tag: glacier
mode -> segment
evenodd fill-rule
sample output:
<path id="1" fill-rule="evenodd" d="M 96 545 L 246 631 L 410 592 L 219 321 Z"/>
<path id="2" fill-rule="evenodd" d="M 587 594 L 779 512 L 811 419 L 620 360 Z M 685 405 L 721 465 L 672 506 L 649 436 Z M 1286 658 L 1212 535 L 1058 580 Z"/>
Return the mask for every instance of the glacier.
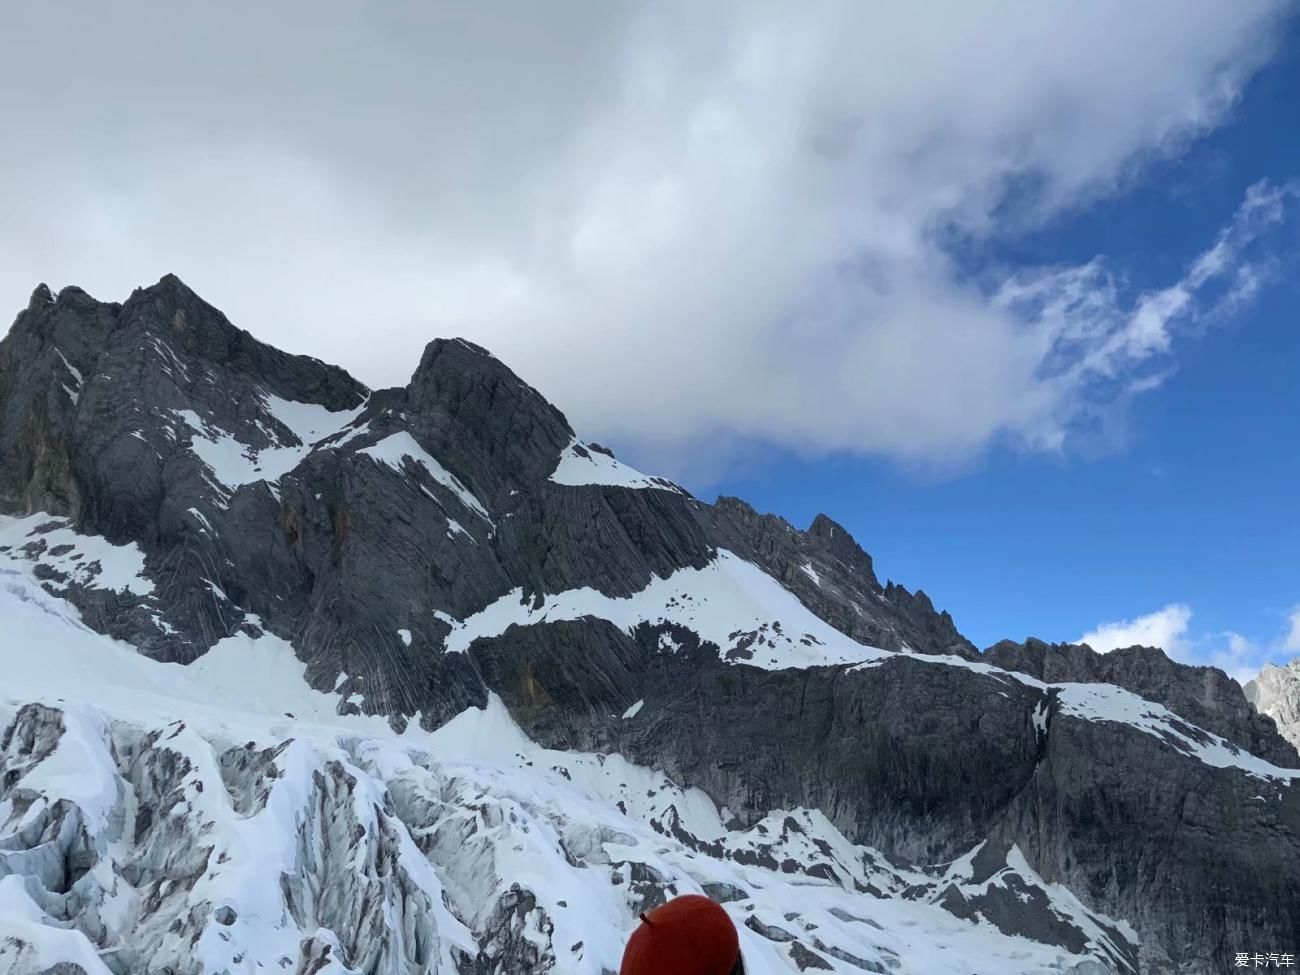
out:
<path id="1" fill-rule="evenodd" d="M 154 661 L 86 627 L 69 604 L 45 591 L 21 561 L 0 567 L 0 612 L 6 680 L 0 696 L 0 972 L 323 973 L 613 972 L 639 912 L 675 894 L 701 891 L 724 901 L 737 924 L 752 975 L 805 970 L 917 973 L 1093 972 L 1120 971 L 1132 930 L 1089 912 L 1066 891 L 1045 886 L 1012 847 L 988 876 L 971 878 L 980 849 L 951 864 L 909 868 L 847 840 L 815 809 L 776 810 L 749 829 L 737 829 L 704 793 L 619 757 L 543 749 L 528 739 L 496 697 L 428 733 L 414 723 L 398 735 L 379 717 L 337 714 L 338 696 L 311 690 L 290 644 L 271 635 L 227 637 L 190 667 Z M 1005 933 L 986 920 L 957 918 L 940 900 L 985 895 L 991 886 L 1043 898 L 1044 918 L 1079 933 L 1079 952 Z"/>

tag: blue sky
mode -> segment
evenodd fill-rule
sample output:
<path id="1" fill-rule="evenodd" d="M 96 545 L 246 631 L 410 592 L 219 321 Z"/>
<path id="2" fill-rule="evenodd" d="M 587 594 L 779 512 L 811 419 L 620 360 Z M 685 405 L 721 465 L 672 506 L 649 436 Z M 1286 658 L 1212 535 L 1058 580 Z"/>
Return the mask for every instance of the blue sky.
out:
<path id="1" fill-rule="evenodd" d="M 1300 239 L 1293 222 L 1266 241 L 1276 268 L 1253 305 L 1213 323 L 1178 345 L 1165 383 L 1131 402 L 1123 432 L 1106 443 L 1050 455 L 998 446 L 954 475 L 931 477 L 888 460 L 843 457 L 802 460 L 788 453 L 724 480 L 714 492 L 740 495 L 803 526 L 820 510 L 834 514 L 874 556 L 879 574 L 927 591 L 981 647 L 1004 637 L 1073 640 L 1107 622 L 1136 619 L 1180 604 L 1192 611 L 1182 640 L 1185 659 L 1245 666 L 1299 655 L 1300 647 L 1286 645 L 1290 615 L 1300 603 Z M 1293 26 L 1276 60 L 1251 82 L 1223 125 L 1173 158 L 1143 170 L 1129 190 L 1026 234 L 997 239 L 971 261 L 1077 264 L 1102 253 L 1123 268 L 1132 291 L 1160 288 L 1181 273 L 1230 218 L 1247 187 L 1264 178 L 1280 185 L 1300 181 L 1300 32 Z M 1245 637 L 1253 648 L 1226 662 L 1232 633 Z M 1179 613 L 1168 624 L 1177 632 Z"/>

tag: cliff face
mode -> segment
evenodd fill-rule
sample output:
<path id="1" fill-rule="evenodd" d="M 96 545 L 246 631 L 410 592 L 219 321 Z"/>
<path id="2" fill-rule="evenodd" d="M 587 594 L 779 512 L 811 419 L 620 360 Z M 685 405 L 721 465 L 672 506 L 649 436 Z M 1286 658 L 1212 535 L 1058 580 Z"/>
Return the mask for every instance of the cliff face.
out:
<path id="1" fill-rule="evenodd" d="M 781 809 L 816 810 L 831 835 L 898 871 L 931 877 L 914 895 L 957 917 L 1083 951 L 1119 971 L 1139 958 L 1144 971 L 1221 971 L 1245 945 L 1300 944 L 1300 803 L 1292 787 L 1297 752 L 1220 671 L 1176 665 L 1155 649 L 1133 648 L 1104 655 L 1067 645 L 1001 643 L 980 654 L 924 594 L 877 581 L 871 558 L 837 523 L 822 515 L 805 531 L 729 497 L 709 505 L 579 439 L 561 413 L 488 352 L 462 340 L 431 342 L 406 388 L 369 391 L 338 368 L 263 346 L 170 276 L 119 305 L 39 288 L 0 346 L 0 514 L 11 516 L 0 537 L 6 568 L 72 605 L 86 625 L 156 661 L 200 667 L 235 641 L 291 646 L 312 692 L 329 696 L 336 718 L 386 724 L 390 734 L 427 734 L 473 709 L 503 708 L 535 748 L 623 758 L 715 802 L 720 824 L 705 831 L 661 810 L 650 827 L 684 849 L 725 860 L 726 836 L 751 836 Z M 470 972 L 495 970 L 530 944 L 527 968 L 570 971 L 571 948 L 536 928 L 538 891 L 516 881 L 512 900 L 483 916 L 452 913 L 468 932 L 443 961 Z M 437 849 L 428 809 L 406 816 L 387 772 L 373 774 L 387 818 L 312 827 L 343 834 L 360 826 L 379 858 L 391 832 Z M 1069 889 L 1110 934 L 1081 936 L 1052 927 L 1053 883 Z M 355 788 L 324 750 L 310 759 L 331 802 Z M 936 867 L 981 849 L 985 858 L 969 877 L 938 886 Z M 407 970 L 350 947 L 357 971 Z M 287 889 L 284 908 L 298 920 L 325 916 Z M 431 959 L 432 936 L 415 935 L 412 958 Z M 35 742 L 30 711 L 8 733 Z M 880 896 L 905 896 L 902 881 L 875 884 Z M 382 897 L 417 898 L 410 886 L 388 884 Z M 268 731 L 258 754 L 291 738 Z M 219 765 L 261 761 L 222 751 Z M 868 888 L 828 865 L 836 884 Z M 115 773 L 139 788 L 119 753 Z M 67 837 L 66 818 L 41 827 Z M 64 866 L 83 854 L 61 846 Z"/>
<path id="2" fill-rule="evenodd" d="M 1288 741 L 1268 712 L 1260 714 L 1248 699 L 1249 694 L 1218 668 L 1184 665 L 1170 660 L 1159 648 L 1135 646 L 1100 654 L 1083 645 L 1049 644 L 1032 639 L 1020 645 L 1006 640 L 986 649 L 983 660 L 1005 669 L 1026 673 L 1048 682 L 1110 683 L 1164 705 L 1195 724 L 1222 737 L 1252 753 L 1289 768 L 1300 764 L 1294 740 Z"/>
<path id="3" fill-rule="evenodd" d="M 1300 748 L 1300 657 L 1282 666 L 1270 664 L 1265 666 L 1257 678 L 1246 685 L 1244 691 L 1247 698 L 1260 714 L 1274 721 L 1281 735 L 1295 747 Z"/>

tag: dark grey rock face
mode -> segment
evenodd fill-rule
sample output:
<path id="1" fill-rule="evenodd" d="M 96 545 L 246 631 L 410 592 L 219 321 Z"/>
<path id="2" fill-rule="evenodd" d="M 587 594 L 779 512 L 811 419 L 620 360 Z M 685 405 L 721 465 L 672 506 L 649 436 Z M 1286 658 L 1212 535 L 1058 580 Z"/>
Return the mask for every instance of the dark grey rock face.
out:
<path id="1" fill-rule="evenodd" d="M 1214 971 L 1230 964 L 1235 947 L 1265 937 L 1292 944 L 1300 935 L 1300 891 L 1295 866 L 1300 860 L 1300 796 L 1290 784 L 1253 778 L 1192 762 L 1174 762 L 1156 737 L 1127 735 L 1123 726 L 1057 714 L 1052 720 L 1044 754 L 1027 789 L 1022 790 L 1001 819 L 996 835 L 1016 842 L 1046 880 L 1064 883 L 1087 903 L 1107 903 L 1112 916 L 1126 918 L 1142 935 L 1144 972 Z"/>
<path id="2" fill-rule="evenodd" d="M 530 736 L 551 747 L 619 753 L 705 791 L 746 828 L 780 808 L 818 808 L 846 836 L 902 861 L 929 863 L 955 857 L 981 842 L 1020 849 L 1046 880 L 1065 884 L 1088 905 L 1137 926 L 1144 971 L 1220 972 L 1245 945 L 1300 945 L 1300 821 L 1292 786 L 1209 766 L 1131 725 L 1063 713 L 1052 690 L 992 669 L 1019 672 L 1044 683 L 1099 682 L 1125 687 L 1276 766 L 1300 766 L 1295 750 L 1220 671 L 1177 665 L 1158 651 L 1136 647 L 1104 655 L 1077 646 L 1006 642 L 980 654 L 923 592 L 879 582 L 871 558 L 835 521 L 820 515 L 805 532 L 730 497 L 711 505 L 678 491 L 550 481 L 574 434 L 563 415 L 486 351 L 460 340 L 431 342 L 407 387 L 371 392 L 335 367 L 263 346 L 170 276 L 119 305 L 98 302 L 77 289 L 37 290 L 0 346 L 0 514 L 43 512 L 142 553 L 151 592 L 104 588 L 58 569 L 38 529 L 27 542 L 49 589 L 77 604 L 88 624 L 162 660 L 190 662 L 230 634 L 270 632 L 293 642 L 313 688 L 339 692 L 340 706 L 432 728 L 496 693 Z M 813 614 L 859 643 L 905 653 L 873 666 L 766 670 L 720 659 L 720 648 L 679 622 L 622 627 L 590 617 L 511 627 L 458 653 L 444 651 L 453 626 L 505 597 L 540 608 L 546 595 L 586 589 L 620 599 L 676 572 L 712 565 L 722 549 L 760 567 Z M 524 933 L 547 921 L 524 892 L 486 921 L 478 953 L 461 959 L 465 972 L 544 962 Z M 1040 896 L 1009 881 L 993 890 L 957 884 L 947 906 L 1035 936 L 1056 930 Z M 274 754 L 230 748 L 219 759 L 225 787 L 252 811 L 265 800 Z M 358 910 L 377 924 L 363 884 L 347 901 L 294 893 L 294 915 L 305 927 Z M 195 841 L 146 822 L 137 841 L 148 858 L 190 856 Z M 333 766 L 314 784 L 326 807 L 344 809 L 355 783 Z M 351 824 L 343 815 L 314 824 L 316 846 L 346 851 Z M 378 966 L 368 944 L 311 944 L 301 958 L 338 954 Z M 794 961 L 813 970 L 837 954 L 807 938 Z M 131 769 L 132 786 L 148 790 L 183 769 Z M 332 418 L 327 427 L 298 426 L 281 400 Z M 680 824 L 664 820 L 657 828 L 683 842 Z M 415 898 L 402 878 L 384 884 Z"/>
<path id="3" fill-rule="evenodd" d="M 536 627 L 475 645 L 474 655 L 490 660 L 494 686 L 530 734 L 557 747 L 591 747 L 618 752 L 704 790 L 750 826 L 772 808 L 818 807 L 851 839 L 913 862 L 943 861 L 990 836 L 1004 845 L 1017 844 L 1045 880 L 1061 883 L 1110 916 L 1128 919 L 1143 936 L 1143 972 L 1212 971 L 1242 942 L 1267 938 L 1289 943 L 1300 935 L 1300 800 L 1293 787 L 1207 766 L 1121 724 L 1085 720 L 1059 712 L 1050 695 L 1013 680 L 900 656 L 881 666 L 848 672 L 837 668 L 740 672 L 707 654 L 641 657 L 605 632 L 593 643 L 612 646 L 607 673 L 595 645 L 583 643 L 582 670 L 552 665 L 575 635 L 556 626 Z M 985 895 L 981 915 L 1010 923 L 1005 891 Z M 645 700 L 634 721 L 613 720 L 624 701 Z M 1043 732 L 1033 722 L 1040 708 L 1046 712 Z M 591 715 L 585 727 L 575 727 L 575 715 Z"/>
<path id="4" fill-rule="evenodd" d="M 973 645 L 958 632 L 949 614 L 937 612 L 927 596 L 919 590 L 914 594 L 890 581 L 884 588 L 877 581 L 871 558 L 845 529 L 825 515 L 818 515 L 805 533 L 778 516 L 759 513 L 741 499 L 721 496 L 714 506 L 699 505 L 696 510 L 715 544 L 759 565 L 794 593 L 808 608 L 842 632 L 860 642 L 890 650 L 957 655 L 972 659 L 978 655 Z"/>
<path id="5" fill-rule="evenodd" d="M 173 469 L 175 449 L 160 450 L 154 434 L 174 428 L 169 411 L 191 409 L 219 417 L 224 427 L 254 446 L 268 445 L 270 433 L 291 440 L 291 430 L 262 430 L 252 399 L 256 389 L 338 410 L 359 404 L 367 390 L 341 370 L 312 359 L 288 355 L 256 341 L 199 298 L 172 275 L 151 288 L 136 291 L 125 304 L 101 303 L 76 288 L 67 288 L 55 298 L 41 285 L 0 346 L 0 398 L 5 418 L 0 430 L 0 500 L 8 510 L 44 510 L 89 521 L 109 538 L 137 538 L 158 532 L 162 500 L 172 480 L 190 473 Z"/>
<path id="6" fill-rule="evenodd" d="M 1300 766 L 1295 746 L 1280 736 L 1275 721 L 1252 708 L 1240 686 L 1217 668 L 1185 665 L 1172 661 L 1158 648 L 1134 646 L 1100 654 L 1083 645 L 1051 644 L 1032 639 L 1020 644 L 1005 640 L 987 649 L 982 659 L 996 667 L 1026 673 L 1046 682 L 1111 683 L 1161 704 L 1200 727 L 1213 732 L 1254 754 L 1278 765 L 1291 768 Z"/>
<path id="7" fill-rule="evenodd" d="M 211 422 L 253 448 L 302 444 L 294 433 L 260 407 L 267 394 L 341 410 L 361 403 L 367 391 L 341 370 L 307 358 L 287 355 L 253 340 L 170 275 L 151 288 L 137 291 L 122 305 L 101 303 L 72 287 L 55 298 L 39 287 L 0 346 L 0 507 L 10 514 L 41 510 L 68 517 L 83 531 L 141 545 L 150 556 L 160 592 L 150 607 L 129 606 L 74 586 L 65 592 L 96 626 L 163 659 L 188 660 L 239 626 L 244 586 L 226 564 L 241 535 L 274 520 L 277 506 L 263 481 L 234 493 L 220 486 L 188 446 L 195 435 L 183 414 Z M 202 518 L 219 520 L 225 532 L 202 531 Z M 162 612 L 170 627 L 159 627 L 152 609 Z"/>

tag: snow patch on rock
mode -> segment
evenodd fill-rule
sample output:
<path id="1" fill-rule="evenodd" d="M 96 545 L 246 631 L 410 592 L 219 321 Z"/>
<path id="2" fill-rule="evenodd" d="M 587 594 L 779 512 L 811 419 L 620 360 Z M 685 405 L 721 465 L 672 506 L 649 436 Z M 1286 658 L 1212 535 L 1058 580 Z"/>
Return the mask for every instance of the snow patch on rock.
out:
<path id="1" fill-rule="evenodd" d="M 290 400 L 270 394 L 263 394 L 264 410 L 287 428 L 305 445 L 311 446 L 338 433 L 353 423 L 365 408 L 365 402 L 351 409 L 340 411 L 331 411 L 322 405 Z"/>
<path id="2" fill-rule="evenodd" d="M 596 485 L 622 487 L 636 489 L 656 489 L 679 493 L 684 493 L 681 488 L 665 478 L 645 475 L 611 456 L 580 441 L 575 440 L 562 451 L 556 468 L 549 478 L 554 483 L 571 486 Z"/>
<path id="3" fill-rule="evenodd" d="M 154 584 L 144 576 L 145 557 L 136 544 L 115 545 L 100 536 L 79 534 L 65 520 L 42 512 L 21 518 L 0 517 L 0 565 L 23 563 L 27 567 L 42 566 L 65 577 L 69 584 L 147 596 L 154 591 Z"/>
<path id="4" fill-rule="evenodd" d="M 271 445 L 259 447 L 247 444 L 190 409 L 172 411 L 191 430 L 190 449 L 210 470 L 214 479 L 227 493 L 247 484 L 263 481 L 273 484 L 300 464 L 319 442 L 335 435 L 351 424 L 360 414 L 365 404 L 345 411 L 330 411 L 321 405 L 287 400 L 270 394 L 261 394 L 263 417 L 255 422 Z M 266 423 L 265 419 L 273 419 L 291 434 L 286 438 L 279 429 Z"/>
<path id="5" fill-rule="evenodd" d="M 68 372 L 72 375 L 77 385 L 77 389 L 80 390 L 83 384 L 83 377 L 80 371 L 72 365 L 60 350 L 56 348 L 55 351 Z"/>
<path id="6" fill-rule="evenodd" d="M 588 617 L 602 618 L 629 632 L 641 624 L 671 623 L 687 627 L 719 648 L 724 659 L 772 669 L 859 663 L 887 656 L 889 652 L 857 643 L 810 613 L 789 591 L 754 565 L 722 549 L 715 560 L 701 569 L 681 569 L 664 578 L 655 578 L 643 591 L 624 598 L 606 596 L 590 586 L 543 597 L 540 607 L 524 597 L 522 589 L 513 590 L 453 627 L 445 642 L 448 652 L 464 652 L 475 639 L 500 635 L 511 625 L 523 626 Z"/>
<path id="7" fill-rule="evenodd" d="M 1062 712 L 1095 721 L 1111 721 L 1125 724 L 1162 740 L 1181 753 L 1212 767 L 1237 769 L 1257 777 L 1276 780 L 1289 784 L 1300 778 L 1300 770 L 1281 768 L 1253 755 L 1227 740 L 1193 725 L 1162 706 L 1110 684 L 1060 684 L 1059 699 Z"/>

